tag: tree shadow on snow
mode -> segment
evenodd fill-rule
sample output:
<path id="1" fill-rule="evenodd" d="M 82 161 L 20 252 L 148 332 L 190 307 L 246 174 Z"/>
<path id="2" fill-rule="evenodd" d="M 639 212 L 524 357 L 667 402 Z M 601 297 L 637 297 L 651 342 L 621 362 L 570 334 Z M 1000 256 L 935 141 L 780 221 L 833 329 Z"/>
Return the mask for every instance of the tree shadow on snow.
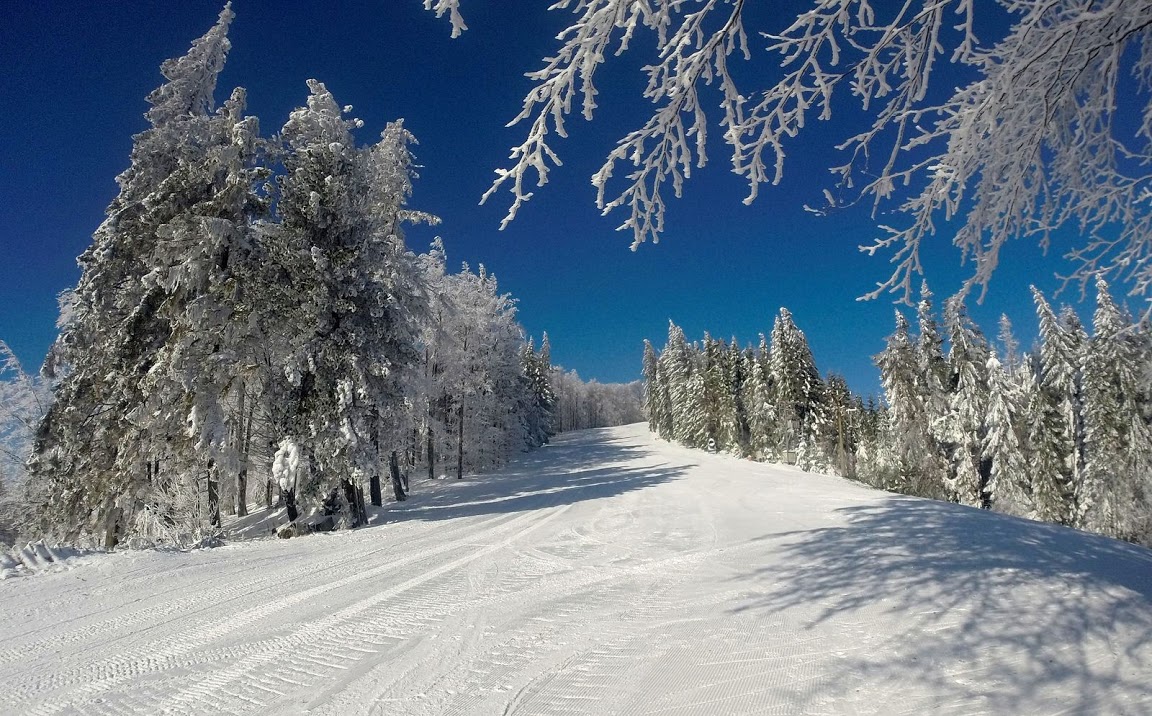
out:
<path id="1" fill-rule="evenodd" d="M 438 485 L 430 492 L 423 492 L 430 485 L 426 480 L 414 484 L 414 494 L 407 502 L 390 504 L 383 519 L 384 524 L 413 520 L 443 520 L 478 515 L 517 512 L 570 504 L 615 496 L 672 480 L 682 475 L 693 465 L 671 467 L 664 465 L 639 466 L 626 464 L 649 453 L 646 449 L 625 439 L 606 438 L 601 430 L 589 430 L 559 436 L 549 445 L 518 457 L 509 465 L 495 473 L 467 476 L 460 482 L 453 477 L 437 480 Z"/>
<path id="2" fill-rule="evenodd" d="M 961 713 L 974 706 L 991 713 L 1027 713 L 1042 705 L 1045 711 L 1075 713 L 1138 713 L 1152 705 L 1152 550 L 1060 527 L 933 501 L 894 496 L 877 505 L 841 508 L 847 525 L 764 537 L 782 542 L 772 548 L 782 561 L 735 578 L 756 596 L 735 611 L 766 610 L 802 619 L 807 629 L 857 629 L 867 643 L 844 655 L 843 665 L 819 688 L 826 696 L 849 695 L 864 683 L 915 684 L 914 693 L 929 694 L 934 707 Z M 876 633 L 891 624 L 892 634 Z"/>

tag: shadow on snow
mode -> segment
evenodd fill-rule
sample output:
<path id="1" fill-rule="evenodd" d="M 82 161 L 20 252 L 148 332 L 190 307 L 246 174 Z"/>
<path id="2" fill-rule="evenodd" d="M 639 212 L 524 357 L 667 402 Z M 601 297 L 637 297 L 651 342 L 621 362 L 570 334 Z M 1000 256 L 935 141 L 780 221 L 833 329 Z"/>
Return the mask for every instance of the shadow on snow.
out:
<path id="1" fill-rule="evenodd" d="M 467 476 L 461 482 L 452 477 L 436 481 L 436 490 L 421 493 L 431 484 L 427 481 L 414 482 L 414 495 L 405 503 L 391 503 L 384 515 L 383 524 L 412 520 L 444 520 L 478 515 L 527 511 L 610 497 L 638 490 L 677 478 L 694 466 L 686 465 L 673 467 L 662 465 L 637 467 L 624 464 L 649 453 L 646 449 L 624 440 L 605 437 L 604 430 L 586 430 L 559 436 L 549 445 L 518 457 L 508 466 L 492 474 Z"/>
<path id="2" fill-rule="evenodd" d="M 1065 528 L 933 501 L 894 496 L 877 505 L 840 508 L 847 525 L 760 538 L 782 542 L 771 547 L 781 561 L 738 577 L 755 596 L 738 610 L 800 611 L 811 630 L 829 621 L 858 622 L 879 612 L 895 633 L 882 635 L 878 645 L 847 656 L 844 666 L 822 687 L 826 693 L 848 694 L 861 681 L 913 682 L 926 687 L 938 706 L 978 702 L 995 713 L 1022 713 L 1047 700 L 1057 711 L 1073 713 L 1126 713 L 1152 702 L 1152 550 Z"/>

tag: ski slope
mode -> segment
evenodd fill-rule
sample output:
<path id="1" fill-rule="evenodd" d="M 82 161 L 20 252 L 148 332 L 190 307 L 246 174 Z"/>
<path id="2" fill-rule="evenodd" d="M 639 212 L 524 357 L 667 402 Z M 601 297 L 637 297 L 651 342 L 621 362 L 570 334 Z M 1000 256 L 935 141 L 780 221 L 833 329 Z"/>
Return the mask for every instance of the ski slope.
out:
<path id="1" fill-rule="evenodd" d="M 1049 714 L 1152 714 L 1152 552 L 1110 540 L 957 506 L 888 494 L 836 479 L 658 443 L 639 425 L 565 435 L 497 475 L 413 485 L 415 498 L 382 511 L 371 528 L 296 539 L 252 541 L 192 552 L 125 552 L 71 560 L 56 571 L 0 581 L 0 712 L 26 714 Z"/>

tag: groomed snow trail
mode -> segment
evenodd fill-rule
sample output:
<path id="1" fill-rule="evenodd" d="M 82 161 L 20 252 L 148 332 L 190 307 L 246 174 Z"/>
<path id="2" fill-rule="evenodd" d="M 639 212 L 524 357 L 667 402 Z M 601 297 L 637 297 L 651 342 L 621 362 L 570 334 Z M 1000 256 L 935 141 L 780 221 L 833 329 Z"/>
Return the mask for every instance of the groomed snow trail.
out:
<path id="1" fill-rule="evenodd" d="M 381 523 L 365 529 L 284 541 L 257 541 L 190 553 L 120 553 L 77 560 L 75 569 L 0 581 L 0 712 L 26 714 L 925 714 L 1152 714 L 1152 551 L 1060 528 L 872 490 L 843 480 L 684 449 L 652 440 L 644 425 L 567 434 L 497 475 L 417 484 L 413 500 L 381 512 Z"/>

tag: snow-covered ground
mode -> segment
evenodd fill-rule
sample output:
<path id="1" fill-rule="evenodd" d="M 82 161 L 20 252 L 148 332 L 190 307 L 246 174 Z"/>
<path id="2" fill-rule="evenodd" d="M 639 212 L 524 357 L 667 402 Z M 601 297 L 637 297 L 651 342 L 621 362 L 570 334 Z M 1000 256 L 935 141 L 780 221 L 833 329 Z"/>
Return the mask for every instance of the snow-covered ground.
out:
<path id="1" fill-rule="evenodd" d="M 1152 552 L 1115 541 L 946 504 L 882 493 L 841 480 L 656 443 L 641 425 L 565 435 L 496 476 L 415 485 L 414 499 L 381 513 L 382 523 L 360 530 L 297 539 L 247 542 L 192 553 L 130 552 L 77 558 L 46 573 L 0 581 L 0 712 L 28 714 L 280 713 L 373 714 L 1152 714 Z"/>

